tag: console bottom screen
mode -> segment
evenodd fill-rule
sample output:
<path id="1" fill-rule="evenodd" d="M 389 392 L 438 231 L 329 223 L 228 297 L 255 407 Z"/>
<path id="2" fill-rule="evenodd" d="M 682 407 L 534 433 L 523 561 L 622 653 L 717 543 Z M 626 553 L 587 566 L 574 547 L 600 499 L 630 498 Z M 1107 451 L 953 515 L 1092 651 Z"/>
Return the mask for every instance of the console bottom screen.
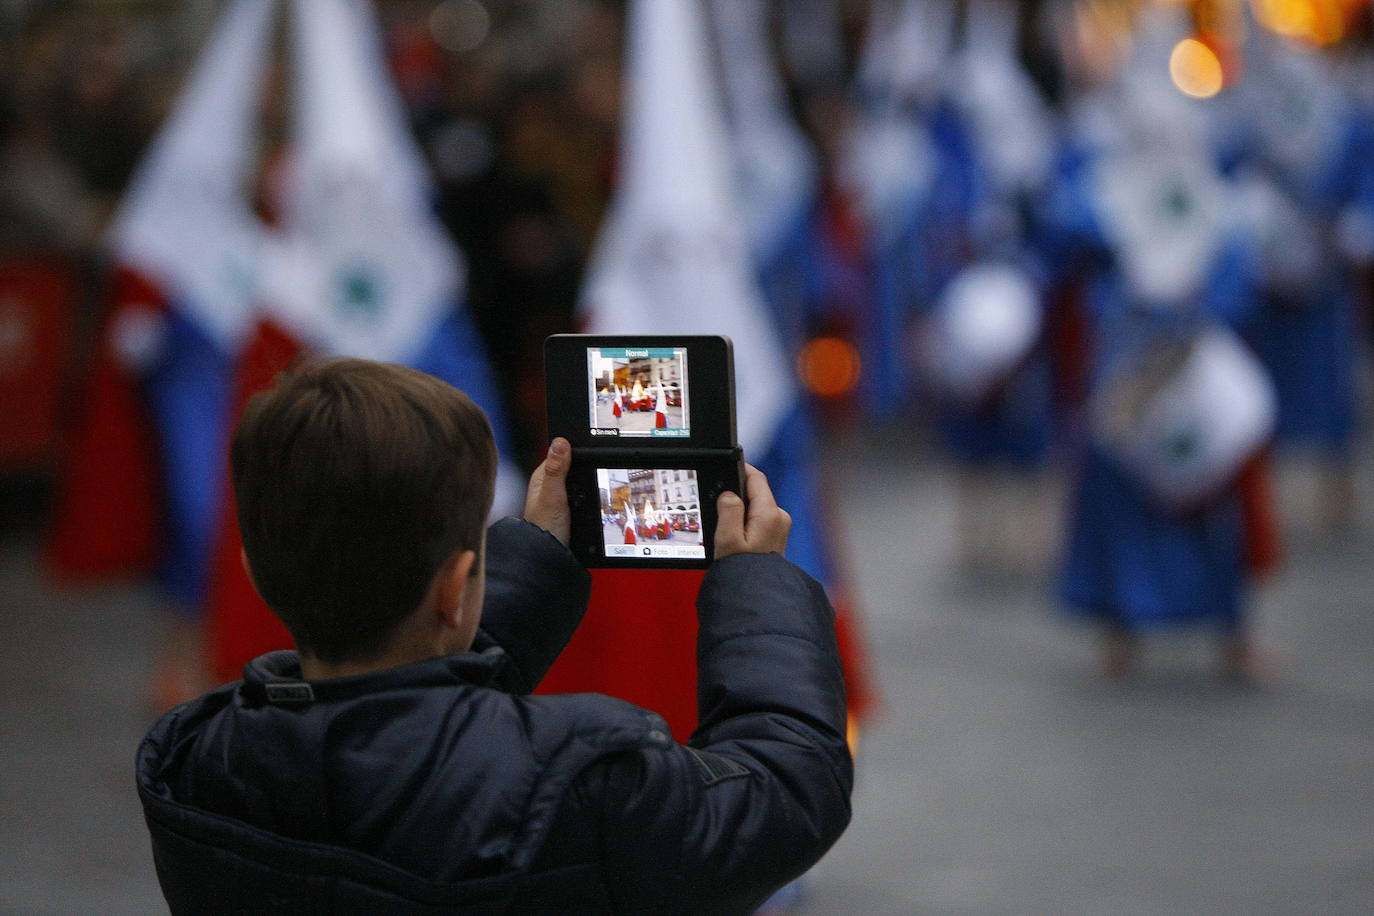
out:
<path id="1" fill-rule="evenodd" d="M 606 558 L 629 559 L 705 559 L 703 522 L 696 471 L 680 469 L 650 469 L 598 468 L 597 473 L 604 552 Z"/>

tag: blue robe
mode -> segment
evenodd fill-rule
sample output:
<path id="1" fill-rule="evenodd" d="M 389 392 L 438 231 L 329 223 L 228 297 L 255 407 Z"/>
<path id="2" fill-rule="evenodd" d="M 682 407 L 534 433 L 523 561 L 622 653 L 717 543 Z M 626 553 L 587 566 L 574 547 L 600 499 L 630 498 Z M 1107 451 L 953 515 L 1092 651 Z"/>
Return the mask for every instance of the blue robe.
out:
<path id="1" fill-rule="evenodd" d="M 1085 445 L 1074 486 L 1060 594 L 1070 609 L 1131 632 L 1178 624 L 1210 624 L 1227 631 L 1241 625 L 1246 571 L 1242 510 L 1235 487 L 1230 487 L 1196 510 L 1181 515 L 1162 506 L 1100 446 Z M 1133 301 L 1098 224 L 1088 184 L 1086 156 L 1068 160 L 1049 212 L 1063 261 L 1088 265 L 1087 308 L 1094 389 L 1118 358 L 1162 336 L 1189 333 L 1204 323 L 1219 320 L 1233 325 L 1245 315 L 1253 298 L 1253 265 L 1247 251 L 1237 243 L 1225 246 L 1215 262 L 1197 308 L 1175 311 L 1150 310 Z"/>
<path id="2" fill-rule="evenodd" d="M 902 219 L 895 231 L 874 252 L 874 312 L 860 333 L 861 348 L 867 364 L 862 385 L 865 405 L 876 416 L 891 416 L 912 403 L 913 383 L 909 356 L 913 321 L 931 308 L 944 286 L 967 264 L 972 250 L 967 227 L 975 193 L 970 142 L 966 129 L 950 105 L 938 105 L 925 119 L 935 163 L 932 177 L 921 200 Z"/>
<path id="3" fill-rule="evenodd" d="M 876 271 L 879 324 L 894 360 L 909 363 L 910 323 L 930 314 L 952 281 L 982 253 L 1023 262 L 1020 239 L 1000 239 L 996 251 L 983 251 L 973 222 L 980 203 L 996 193 L 987 177 L 977 169 L 972 135 L 953 105 L 943 104 L 934 111 L 930 127 L 939 165 L 928 196 L 895 244 L 879 258 Z M 975 405 L 952 403 L 894 366 L 881 369 L 877 383 L 880 395 L 897 402 L 915 397 L 916 411 L 929 417 L 945 450 L 961 465 L 997 465 L 1030 468 L 1042 465 L 1050 450 L 1052 421 L 1048 356 L 1038 347 L 986 402 Z"/>
<path id="4" fill-rule="evenodd" d="M 1328 246 L 1321 275 L 1298 296 L 1265 292 L 1259 305 L 1241 326 L 1242 334 L 1251 342 L 1275 382 L 1279 406 L 1277 439 L 1281 444 L 1311 448 L 1334 456 L 1347 455 L 1354 445 L 1357 428 L 1358 400 L 1359 319 L 1353 289 L 1344 266 Z M 1343 134 L 1333 156 L 1307 176 L 1278 176 L 1289 194 L 1304 208 L 1329 225 L 1343 207 L 1357 203 L 1365 177 L 1373 168 L 1374 147 L 1367 124 L 1351 117 L 1343 127 Z"/>

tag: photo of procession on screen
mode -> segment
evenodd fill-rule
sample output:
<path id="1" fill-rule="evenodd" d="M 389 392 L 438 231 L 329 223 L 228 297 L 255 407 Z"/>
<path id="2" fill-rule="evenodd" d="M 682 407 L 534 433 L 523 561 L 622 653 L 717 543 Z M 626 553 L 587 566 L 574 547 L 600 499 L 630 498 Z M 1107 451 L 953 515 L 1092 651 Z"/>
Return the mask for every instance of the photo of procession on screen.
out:
<path id="1" fill-rule="evenodd" d="M 638 559 L 705 559 L 705 554 L 697 476 L 694 470 L 669 469 L 597 469 L 604 548 L 606 558 Z"/>
<path id="2" fill-rule="evenodd" d="M 589 385 L 590 431 L 593 436 L 626 437 L 686 438 L 690 435 L 685 347 L 662 348 L 591 348 L 587 349 Z"/>

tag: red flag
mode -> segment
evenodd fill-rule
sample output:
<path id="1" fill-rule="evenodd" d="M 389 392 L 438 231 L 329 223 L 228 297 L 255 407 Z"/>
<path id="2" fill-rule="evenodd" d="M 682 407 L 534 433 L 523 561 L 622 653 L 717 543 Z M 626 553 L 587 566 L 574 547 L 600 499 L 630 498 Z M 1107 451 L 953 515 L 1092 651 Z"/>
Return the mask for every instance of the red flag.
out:
<path id="1" fill-rule="evenodd" d="M 45 551 L 47 567 L 57 578 L 72 581 L 148 574 L 159 557 L 162 529 L 155 436 L 147 406 L 111 335 L 105 332 L 82 402 L 84 407 L 69 442 Z M 110 326 L 138 312 L 160 313 L 163 297 L 137 274 L 123 269 L 114 274 Z"/>
<path id="2" fill-rule="evenodd" d="M 1247 569 L 1256 576 L 1264 576 L 1277 570 L 1282 563 L 1283 555 L 1280 532 L 1272 489 L 1272 473 L 1267 449 L 1252 457 L 1241 470 L 1236 480 L 1236 486 L 1242 508 L 1243 536 Z"/>
<path id="3" fill-rule="evenodd" d="M 19 256 L 0 261 L 0 402 L 6 406 L 0 413 L 0 466 L 9 469 L 48 469 L 55 454 L 67 355 L 70 351 L 75 312 L 76 286 L 75 272 L 62 258 Z"/>
<path id="4" fill-rule="evenodd" d="M 697 627 L 694 601 L 704 573 L 700 571 L 659 570 L 649 571 L 594 569 L 589 612 L 565 651 L 540 686 L 540 694 L 594 690 L 624 699 L 663 714 L 678 740 L 686 740 L 695 727 L 697 713 L 694 686 L 696 682 L 695 644 Z"/>
<path id="5" fill-rule="evenodd" d="M 700 588 L 703 571 L 643 571 L 599 569 L 592 572 L 592 589 L 589 612 L 570 643 L 539 687 L 539 693 L 577 692 L 593 689 L 624 699 L 663 714 L 678 741 L 686 741 L 696 726 L 696 648 L 697 623 L 693 600 Z M 831 595 L 836 608 L 838 644 L 842 656 L 851 717 L 861 721 L 875 702 L 860 637 L 854 630 L 854 613 L 845 597 Z M 627 543 L 633 543 L 632 527 L 626 527 Z"/>

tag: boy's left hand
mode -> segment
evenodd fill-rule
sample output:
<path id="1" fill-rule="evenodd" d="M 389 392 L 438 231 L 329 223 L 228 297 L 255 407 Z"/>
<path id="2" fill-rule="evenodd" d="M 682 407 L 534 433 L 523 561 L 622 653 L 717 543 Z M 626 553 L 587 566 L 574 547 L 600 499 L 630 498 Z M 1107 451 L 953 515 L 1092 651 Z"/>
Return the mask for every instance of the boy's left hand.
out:
<path id="1" fill-rule="evenodd" d="M 570 513 L 567 500 L 566 479 L 571 460 L 571 446 L 565 438 L 558 437 L 551 442 L 546 458 L 535 470 L 531 476 L 523 516 L 525 520 L 550 532 L 566 547 L 570 542 Z"/>

